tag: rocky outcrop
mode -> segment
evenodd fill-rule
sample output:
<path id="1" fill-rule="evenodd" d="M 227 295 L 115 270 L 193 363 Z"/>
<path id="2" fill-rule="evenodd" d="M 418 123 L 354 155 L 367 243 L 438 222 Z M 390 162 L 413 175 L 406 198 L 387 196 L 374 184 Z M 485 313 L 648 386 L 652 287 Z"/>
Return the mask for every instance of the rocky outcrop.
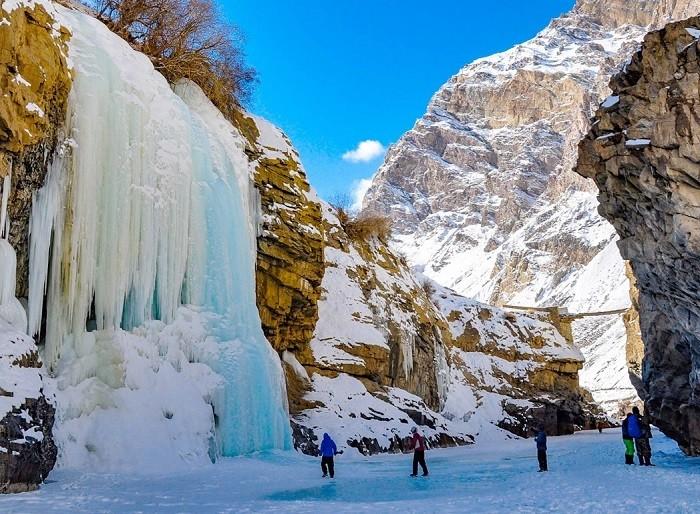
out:
<path id="1" fill-rule="evenodd" d="M 283 133 L 266 120 L 240 111 L 233 122 L 247 141 L 246 152 L 249 158 L 255 185 L 259 194 L 261 217 L 259 227 L 256 269 L 256 300 L 264 333 L 272 346 L 282 355 L 307 351 L 318 319 L 318 305 L 324 268 L 321 206 L 319 200 L 311 189 L 297 152 Z M 303 399 L 308 390 L 308 383 L 300 379 L 288 359 L 282 359 L 286 378 L 290 412 L 297 413 L 311 405 Z"/>
<path id="2" fill-rule="evenodd" d="M 317 304 L 320 294 L 320 285 L 324 270 L 320 204 L 311 189 L 297 153 L 284 134 L 266 120 L 241 113 L 235 121 L 238 128 L 248 141 L 247 152 L 251 161 L 256 188 L 259 193 L 262 216 L 259 229 L 256 275 L 257 304 L 266 337 L 277 351 L 298 350 L 307 346 L 312 337 L 318 316 Z"/>
<path id="3" fill-rule="evenodd" d="M 10 493 L 34 490 L 48 475 L 56 462 L 57 450 L 52 437 L 55 408 L 44 396 L 40 371 L 41 363 L 33 340 L 0 320 L 0 493 Z"/>
<path id="4" fill-rule="evenodd" d="M 310 189 L 296 153 L 284 134 L 264 120 L 241 113 L 235 124 L 248 141 L 248 151 L 261 201 L 262 220 L 258 243 L 257 283 L 258 305 L 265 333 L 283 360 L 296 449 L 316 455 L 321 434 L 329 430 L 340 443 L 366 454 L 403 450 L 404 438 L 413 424 L 419 426 L 432 445 L 446 446 L 471 443 L 476 438 L 496 433 L 498 437 L 527 436 L 530 427 L 544 422 L 550 434 L 565 434 L 590 425 L 597 413 L 578 385 L 578 374 L 584 359 L 571 343 L 569 327 L 554 312 L 541 315 L 509 312 L 471 301 L 414 274 L 405 259 L 388 246 L 383 220 L 353 220 L 317 198 Z"/>
<path id="5" fill-rule="evenodd" d="M 44 5 L 32 3 L 12 9 L 9 13 L 0 6 L 0 89 L 3 93 L 0 97 L 0 178 L 12 173 L 12 193 L 9 204 L 10 231 L 9 238 L 17 254 L 18 271 L 17 276 L 18 296 L 27 296 L 28 278 L 28 231 L 32 194 L 43 185 L 49 159 L 53 154 L 57 133 L 63 126 L 71 80 L 67 62 L 67 49 L 68 31 L 56 23 L 53 16 Z"/>
<path id="6" fill-rule="evenodd" d="M 478 405 L 485 409 L 500 412 L 499 418 L 490 422 L 515 434 L 526 437 L 534 426 L 543 425 L 549 434 L 572 434 L 575 430 L 592 428 L 598 419 L 602 419 L 602 412 L 594 403 L 589 393 L 579 386 L 579 374 L 584 362 L 582 354 L 567 337 L 569 331 L 557 312 L 518 312 L 485 305 L 465 298 L 448 289 L 436 286 L 432 296 L 437 307 L 447 320 L 452 338 L 448 350 L 452 359 L 451 366 L 452 379 L 446 412 L 450 411 L 463 400 L 456 385 L 461 383 L 471 389 Z M 471 416 L 479 417 L 480 413 L 467 411 Z"/>
<path id="7" fill-rule="evenodd" d="M 700 456 L 700 272 L 700 153 L 700 112 L 698 108 L 700 73 L 700 18 L 692 18 L 647 35 L 643 45 L 623 71 L 611 80 L 613 95 L 596 114 L 593 127 L 580 145 L 577 172 L 594 180 L 599 189 L 600 213 L 613 224 L 620 237 L 620 252 L 630 261 L 637 280 L 641 332 L 645 347 L 642 374 L 648 412 L 657 426 L 676 440 L 686 453 Z"/>

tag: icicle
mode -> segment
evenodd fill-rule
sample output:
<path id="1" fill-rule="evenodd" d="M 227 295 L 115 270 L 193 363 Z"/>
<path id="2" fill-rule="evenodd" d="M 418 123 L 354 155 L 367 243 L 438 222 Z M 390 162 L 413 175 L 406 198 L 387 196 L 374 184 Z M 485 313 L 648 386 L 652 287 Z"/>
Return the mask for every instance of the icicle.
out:
<path id="1" fill-rule="evenodd" d="M 8 218 L 7 214 L 9 197 L 11 190 L 12 161 L 12 160 L 10 160 L 8 174 L 4 177 L 3 182 L 2 203 L 0 209 L 0 237 L 7 239 L 9 234 L 8 223 Z"/>
<path id="2" fill-rule="evenodd" d="M 28 332 L 32 337 L 36 336 L 40 331 L 49 267 L 50 246 L 52 239 L 52 231 L 58 215 L 60 205 L 63 170 L 66 154 L 70 149 L 70 140 L 59 149 L 49 167 L 44 186 L 33 194 L 29 231 L 30 237 L 29 265 Z"/>

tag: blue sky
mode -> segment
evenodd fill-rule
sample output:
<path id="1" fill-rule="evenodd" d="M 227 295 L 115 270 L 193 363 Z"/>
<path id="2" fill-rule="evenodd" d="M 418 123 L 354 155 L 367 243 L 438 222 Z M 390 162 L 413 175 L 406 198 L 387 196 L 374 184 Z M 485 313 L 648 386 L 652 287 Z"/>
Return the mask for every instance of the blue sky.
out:
<path id="1" fill-rule="evenodd" d="M 247 60 L 258 71 L 259 80 L 249 109 L 279 125 L 290 137 L 299 151 L 313 185 L 326 200 L 337 193 L 351 192 L 361 179 L 370 177 L 381 163 L 381 156 L 366 162 L 351 162 L 342 158 L 343 154 L 356 148 L 362 140 L 376 140 L 387 146 L 396 141 L 423 113 L 432 94 L 465 64 L 477 58 L 501 51 L 532 37 L 554 17 L 570 9 L 575 0 L 502 0 L 495 2 L 468 0 L 219 0 L 227 19 L 237 25 L 244 35 Z M 365 155 L 373 155 L 371 145 L 365 145 Z"/>

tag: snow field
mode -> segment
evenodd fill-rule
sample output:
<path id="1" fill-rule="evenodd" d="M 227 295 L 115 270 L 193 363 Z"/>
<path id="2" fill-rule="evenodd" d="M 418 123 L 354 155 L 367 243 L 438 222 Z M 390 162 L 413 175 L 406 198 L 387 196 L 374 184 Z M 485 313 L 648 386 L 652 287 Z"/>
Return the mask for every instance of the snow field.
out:
<path id="1" fill-rule="evenodd" d="M 143 512 L 162 513 L 185 512 L 210 513 L 246 512 L 325 513 L 352 512 L 452 513 L 463 512 L 492 513 L 537 513 L 541 512 L 690 513 L 700 511 L 700 460 L 685 458 L 672 441 L 655 432 L 652 442 L 656 467 L 624 466 L 620 430 L 612 429 L 603 433 L 585 432 L 566 437 L 548 438 L 550 473 L 537 473 L 536 453 L 533 440 L 517 440 L 467 447 L 428 451 L 426 457 L 431 475 L 427 478 L 410 478 L 411 455 L 385 455 L 368 458 L 346 454 L 336 457 L 336 480 L 322 479 L 318 460 L 290 452 L 275 452 L 249 457 L 226 458 L 217 464 L 174 473 L 164 468 L 157 474 L 86 474 L 64 471 L 53 472 L 50 481 L 37 492 L 0 497 L 0 511 L 8 513 L 110 513 Z"/>

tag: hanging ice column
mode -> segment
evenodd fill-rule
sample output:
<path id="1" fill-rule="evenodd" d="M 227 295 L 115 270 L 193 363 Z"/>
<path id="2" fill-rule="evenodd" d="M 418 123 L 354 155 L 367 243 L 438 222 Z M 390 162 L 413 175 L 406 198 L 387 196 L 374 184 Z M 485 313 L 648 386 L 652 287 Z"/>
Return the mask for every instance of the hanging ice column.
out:
<path id="1" fill-rule="evenodd" d="M 225 388 L 214 402 L 219 421 L 220 447 L 225 455 L 289 446 L 290 434 L 280 361 L 263 335 L 255 302 L 255 231 L 251 201 L 251 183 L 240 137 L 196 87 L 181 86 L 179 91 L 187 103 L 177 96 L 147 60 L 93 18 L 59 7 L 61 22 L 71 28 L 70 57 L 76 69 L 69 104 L 68 132 L 71 139 L 51 170 L 45 187 L 36 195 L 32 213 L 30 279 L 30 331 L 37 334 L 41 324 L 44 290 L 46 294 L 46 364 L 60 377 L 71 361 L 90 352 L 86 348 L 118 337 L 119 329 L 129 330 L 153 319 L 171 322 L 181 304 L 196 304 L 206 317 L 209 332 L 219 343 L 218 356 L 208 363 L 224 378 Z M 102 381 L 115 387 L 124 386 L 126 372 L 105 361 L 104 367 L 112 366 L 111 375 Z M 105 358 L 105 351 L 93 349 L 96 359 Z M 96 328 L 98 337 L 86 332 Z"/>
<path id="2" fill-rule="evenodd" d="M 289 424 L 286 409 L 286 396 L 279 359 L 263 334 L 255 297 L 256 226 L 255 193 L 249 176 L 243 141 L 231 137 L 232 127 L 195 84 L 183 82 L 174 89 L 189 107 L 195 118 L 191 126 L 193 133 L 193 167 L 195 174 L 190 224 L 190 250 L 184 291 L 185 303 L 205 306 L 218 315 L 211 319 L 209 325 L 213 335 L 222 343 L 222 351 L 215 369 L 226 378 L 226 406 L 220 421 L 223 451 L 225 455 L 239 454 L 255 449 L 290 446 Z M 279 398 L 266 392 L 278 392 Z M 242 220 L 234 224 L 230 220 Z"/>

